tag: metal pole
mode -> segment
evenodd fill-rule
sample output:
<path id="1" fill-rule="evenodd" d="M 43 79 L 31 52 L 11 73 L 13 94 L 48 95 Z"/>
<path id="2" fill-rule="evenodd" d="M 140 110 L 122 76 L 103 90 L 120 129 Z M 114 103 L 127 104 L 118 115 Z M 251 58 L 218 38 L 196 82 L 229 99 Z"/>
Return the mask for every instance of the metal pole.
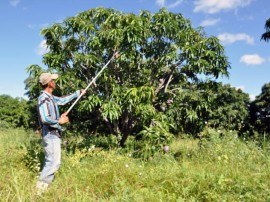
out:
<path id="1" fill-rule="evenodd" d="M 115 53 L 114 53 L 110 60 L 106 63 L 103 67 L 92 80 L 84 90 L 85 91 L 94 83 L 97 78 L 103 71 L 113 59 L 118 52 L 117 52 Z M 82 96 L 82 92 L 80 95 L 74 102 L 67 111 L 66 114 L 67 115 L 79 100 Z"/>

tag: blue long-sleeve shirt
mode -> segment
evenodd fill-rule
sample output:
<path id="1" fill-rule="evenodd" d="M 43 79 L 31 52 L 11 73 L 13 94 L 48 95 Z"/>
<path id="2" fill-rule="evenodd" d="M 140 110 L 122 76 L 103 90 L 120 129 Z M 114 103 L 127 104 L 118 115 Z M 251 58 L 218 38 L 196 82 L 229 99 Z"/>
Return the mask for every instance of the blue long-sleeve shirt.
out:
<path id="1" fill-rule="evenodd" d="M 59 123 L 58 122 L 60 118 L 60 114 L 59 112 L 58 105 L 64 105 L 80 95 L 80 90 L 78 90 L 72 94 L 63 97 L 59 97 L 51 95 L 44 91 L 41 92 L 41 94 L 38 99 L 38 111 L 39 119 L 40 123 L 43 128 L 43 131 L 49 128 L 53 128 L 58 129 L 61 131 L 62 129 Z"/>

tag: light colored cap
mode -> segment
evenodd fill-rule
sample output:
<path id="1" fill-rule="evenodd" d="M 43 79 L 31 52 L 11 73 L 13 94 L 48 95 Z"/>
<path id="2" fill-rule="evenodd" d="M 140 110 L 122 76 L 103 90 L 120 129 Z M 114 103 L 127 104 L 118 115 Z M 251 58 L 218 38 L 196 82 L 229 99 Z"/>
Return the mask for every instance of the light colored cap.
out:
<path id="1" fill-rule="evenodd" d="M 39 82 L 43 85 L 45 85 L 51 81 L 51 80 L 56 79 L 58 78 L 58 74 L 43 73 L 42 73 L 39 78 Z"/>

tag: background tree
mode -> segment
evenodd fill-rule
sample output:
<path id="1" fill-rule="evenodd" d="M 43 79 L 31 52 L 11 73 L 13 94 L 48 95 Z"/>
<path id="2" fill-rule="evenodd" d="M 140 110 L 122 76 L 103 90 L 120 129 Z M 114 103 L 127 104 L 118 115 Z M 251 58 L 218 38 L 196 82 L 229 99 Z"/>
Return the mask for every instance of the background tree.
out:
<path id="1" fill-rule="evenodd" d="M 222 85 L 222 83 L 211 82 L 193 86 L 189 84 L 189 89 L 186 89 L 175 97 L 174 106 L 169 108 L 166 113 L 169 118 L 170 122 L 174 123 L 174 133 L 179 133 L 184 132 L 196 136 L 207 126 L 212 128 L 230 130 L 235 130 L 240 131 L 248 124 L 249 118 L 249 96 L 240 89 L 237 90 L 229 85 Z"/>
<path id="2" fill-rule="evenodd" d="M 42 89 L 40 85 L 38 83 L 39 76 L 42 72 L 43 71 L 41 67 L 37 65 L 32 65 L 28 67 L 27 70 L 30 74 L 28 78 L 24 81 L 25 85 L 25 88 L 27 92 L 25 94 L 29 99 L 27 102 L 28 108 L 29 106 L 29 111 L 31 115 L 31 118 L 29 122 L 29 127 L 35 130 L 35 131 L 39 129 L 40 129 L 38 118 L 37 109 L 37 98 L 39 95 Z"/>
<path id="3" fill-rule="evenodd" d="M 250 111 L 251 115 L 251 124 L 254 125 L 255 128 L 258 132 L 263 133 L 270 133 L 270 83 L 266 83 L 268 84 L 263 85 L 261 94 L 257 96 L 256 95 L 256 99 L 251 103 Z"/>
<path id="4" fill-rule="evenodd" d="M 262 34 L 261 39 L 265 40 L 267 43 L 270 39 L 270 18 L 266 21 L 265 26 L 265 28 L 266 32 Z"/>
<path id="5" fill-rule="evenodd" d="M 212 98 L 211 103 L 209 107 L 208 125 L 214 128 L 239 131 L 243 129 L 248 124 L 249 118 L 249 110 L 248 112 L 250 102 L 249 95 L 241 90 L 230 86 L 229 84 L 223 86 L 220 82 L 216 87 L 217 87 L 212 93 Z"/>
<path id="6" fill-rule="evenodd" d="M 11 128 L 18 127 L 23 127 L 28 128 L 29 124 L 29 118 L 30 114 L 28 106 L 26 100 L 19 98 L 14 98 L 10 96 L 6 95 L 0 95 L 0 127 L 13 127 Z"/>
<path id="7" fill-rule="evenodd" d="M 116 52 L 120 52 L 120 58 L 110 63 L 108 67 L 98 79 L 97 86 L 93 87 L 86 97 L 76 106 L 70 114 L 72 122 L 68 127 L 86 134 L 94 133 L 105 134 L 112 134 L 119 137 L 121 146 L 123 146 L 129 134 L 139 139 L 145 138 L 150 141 L 162 140 L 164 144 L 171 136 L 171 130 L 176 125 L 170 122 L 169 117 L 164 113 L 170 107 L 185 109 L 185 105 L 167 104 L 175 101 L 182 92 L 183 86 L 196 85 L 214 80 L 221 75 L 228 76 L 229 64 L 223 48 L 216 37 L 208 37 L 201 28 L 197 29 L 193 28 L 190 21 L 184 18 L 181 14 L 169 12 L 165 9 L 161 9 L 158 13 L 152 14 L 148 11 L 141 11 L 138 15 L 116 11 L 112 9 L 96 8 L 80 13 L 74 17 L 69 17 L 62 22 L 54 24 L 42 30 L 41 34 L 45 37 L 49 52 L 43 56 L 43 63 L 48 66 L 48 71 L 57 72 L 62 76 L 58 79 L 59 92 L 65 94 L 85 87 L 102 67 L 112 56 Z M 31 100 L 36 99 L 39 90 L 36 83 L 31 81 L 37 81 L 38 74 L 45 69 L 32 64 L 28 69 L 30 76 L 27 88 Z"/>

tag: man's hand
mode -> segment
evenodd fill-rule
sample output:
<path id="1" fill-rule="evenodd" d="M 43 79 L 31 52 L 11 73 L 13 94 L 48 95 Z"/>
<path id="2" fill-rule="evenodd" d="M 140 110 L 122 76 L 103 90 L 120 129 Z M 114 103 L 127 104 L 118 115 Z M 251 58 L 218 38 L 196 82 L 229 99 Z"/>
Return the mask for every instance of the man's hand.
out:
<path id="1" fill-rule="evenodd" d="M 61 126 L 62 125 L 65 124 L 69 122 L 69 119 L 66 112 L 62 114 L 58 122 Z"/>
<path id="2" fill-rule="evenodd" d="M 119 58 L 120 56 L 119 52 L 116 52 L 115 55 L 115 59 Z"/>
<path id="3" fill-rule="evenodd" d="M 82 89 L 81 88 L 80 92 L 82 96 L 86 94 L 86 90 Z"/>

